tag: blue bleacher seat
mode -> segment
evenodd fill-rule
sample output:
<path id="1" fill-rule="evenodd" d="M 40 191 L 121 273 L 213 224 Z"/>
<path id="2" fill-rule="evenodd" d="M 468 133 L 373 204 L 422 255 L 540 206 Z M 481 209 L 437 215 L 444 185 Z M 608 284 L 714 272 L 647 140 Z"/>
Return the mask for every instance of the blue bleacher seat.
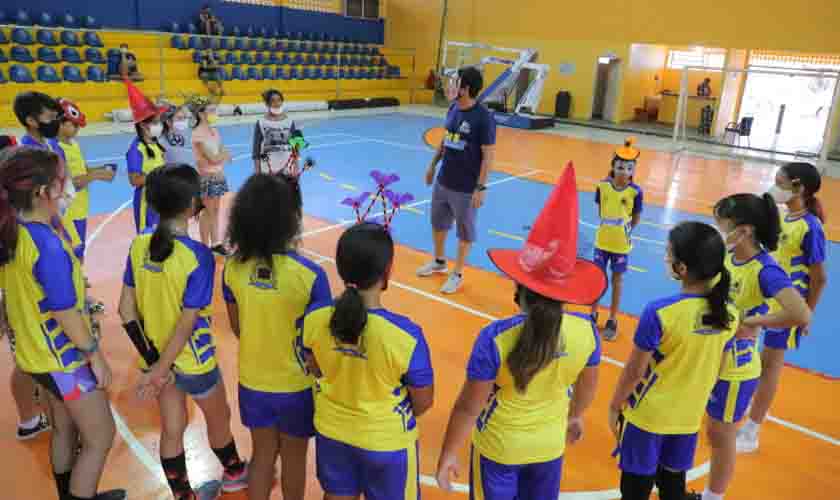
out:
<path id="1" fill-rule="evenodd" d="M 84 33 L 84 39 L 85 45 L 92 47 L 96 47 L 100 48 L 104 46 L 99 36 L 96 32 L 89 31 Z"/>
<path id="2" fill-rule="evenodd" d="M 302 78 L 306 80 L 312 78 L 312 72 L 311 68 L 307 67 L 304 67 L 302 71 Z"/>
<path id="3" fill-rule="evenodd" d="M 63 79 L 67 82 L 78 83 L 84 83 L 85 80 L 80 71 L 78 67 L 73 65 L 66 65 L 62 70 L 62 75 Z"/>
<path id="4" fill-rule="evenodd" d="M 9 40 L 5 33 L 3 29 L 0 29 L 0 44 L 8 44 L 9 42 Z"/>
<path id="5" fill-rule="evenodd" d="M 192 61 L 197 64 L 201 62 L 201 51 L 196 50 L 192 52 Z"/>
<path id="6" fill-rule="evenodd" d="M 233 40 L 232 40 L 228 38 L 221 38 L 220 41 L 220 49 L 225 50 L 231 50 L 234 46 Z"/>
<path id="7" fill-rule="evenodd" d="M 293 57 L 292 64 L 297 65 L 303 65 L 304 61 L 304 59 L 302 54 L 297 54 Z"/>
<path id="8" fill-rule="evenodd" d="M 275 78 L 277 80 L 283 80 L 287 78 L 287 76 L 283 68 L 282 67 L 278 67 L 277 69 L 276 67 Z"/>
<path id="9" fill-rule="evenodd" d="M 233 80 L 247 80 L 247 78 L 245 74 L 240 66 L 234 66 L 232 70 L 232 72 L 231 76 Z"/>
<path id="10" fill-rule="evenodd" d="M 312 77 L 315 79 L 322 79 L 323 77 L 323 70 L 320 68 L 315 68 L 312 74 Z"/>
<path id="11" fill-rule="evenodd" d="M 343 66 L 347 66 L 350 64 L 350 60 L 349 56 L 343 55 L 340 58 L 340 65 Z"/>
<path id="12" fill-rule="evenodd" d="M 87 68 L 87 81 L 99 82 L 101 83 L 106 81 L 105 71 L 99 66 L 92 65 Z"/>
<path id="13" fill-rule="evenodd" d="M 107 50 L 107 57 L 110 61 L 110 59 L 114 59 L 121 58 L 121 54 L 120 49 L 116 48 L 112 48 Z"/>
<path id="14" fill-rule="evenodd" d="M 14 28 L 11 32 L 11 38 L 14 43 L 21 45 L 30 45 L 35 44 L 31 33 L 28 29 L 22 28 Z"/>
<path id="15" fill-rule="evenodd" d="M 40 47 L 37 52 L 37 57 L 39 61 L 54 64 L 59 62 L 59 57 L 55 50 L 51 47 Z"/>
<path id="16" fill-rule="evenodd" d="M 5 53 L 1 48 L 0 51 L 0 63 L 4 63 L 8 62 L 8 58 Z"/>
<path id="17" fill-rule="evenodd" d="M 256 36 L 256 31 L 254 27 L 255 26 L 250 25 L 244 30 L 244 35 L 249 38 L 255 38 Z"/>
<path id="18" fill-rule="evenodd" d="M 51 27 L 55 26 L 56 21 L 52 15 L 47 12 L 43 12 L 39 17 L 37 25 L 45 27 Z"/>
<path id="19" fill-rule="evenodd" d="M 280 62 L 280 60 L 277 53 L 275 52 L 271 52 L 269 56 L 266 64 L 273 65 L 278 65 Z"/>
<path id="20" fill-rule="evenodd" d="M 72 47 L 80 47 L 82 44 L 77 32 L 73 31 L 63 31 L 60 36 L 61 44 Z"/>
<path id="21" fill-rule="evenodd" d="M 339 69 L 337 74 L 339 79 L 343 79 L 345 78 L 347 73 L 345 69 L 341 68 L 342 69 Z"/>
<path id="22" fill-rule="evenodd" d="M 162 24 L 161 31 L 165 32 L 176 33 L 180 33 L 181 31 L 180 26 L 177 22 L 173 21 L 167 21 Z"/>
<path id="23" fill-rule="evenodd" d="M 0 24 L 7 24 L 8 22 L 8 18 L 5 10 L 0 9 Z"/>
<path id="24" fill-rule="evenodd" d="M 225 81 L 229 81 L 232 79 L 230 75 L 225 69 L 226 68 L 219 68 L 219 75 L 221 79 Z"/>
<path id="25" fill-rule="evenodd" d="M 290 71 L 289 74 L 289 79 L 299 79 L 300 77 L 298 69 L 293 67 Z"/>
<path id="26" fill-rule="evenodd" d="M 327 64 L 331 66 L 335 66 L 338 65 L 338 58 L 336 55 L 333 55 L 329 56 Z"/>
<path id="27" fill-rule="evenodd" d="M 360 58 L 357 56 L 352 56 L 350 59 L 350 65 L 353 66 L 360 66 L 361 64 Z"/>
<path id="28" fill-rule="evenodd" d="M 274 80 L 275 78 L 273 69 L 269 67 L 263 67 L 261 71 L 262 77 L 265 80 Z"/>
<path id="29" fill-rule="evenodd" d="M 285 52 L 288 48 L 288 44 L 284 41 L 277 41 L 276 45 L 275 46 L 275 50 L 279 52 Z"/>
<path id="30" fill-rule="evenodd" d="M 257 39 L 253 38 L 247 41 L 247 50 L 252 51 L 257 51 L 259 48 L 259 42 Z"/>
<path id="31" fill-rule="evenodd" d="M 7 83 L 7 80 L 2 69 L 0 69 L 0 84 L 4 84 Z"/>
<path id="32" fill-rule="evenodd" d="M 302 53 L 307 53 L 311 52 L 311 48 L 309 43 L 307 42 L 301 42 L 298 47 L 298 51 Z"/>
<path id="33" fill-rule="evenodd" d="M 216 37 L 212 37 L 207 39 L 209 48 L 215 50 L 219 50 L 221 47 L 221 40 Z"/>
<path id="34" fill-rule="evenodd" d="M 256 35 L 260 38 L 268 38 L 269 34 L 268 28 L 264 27 L 260 27 L 260 28 L 256 30 Z"/>
<path id="35" fill-rule="evenodd" d="M 171 47 L 176 49 L 183 50 L 187 49 L 187 45 L 184 40 L 180 35 L 172 35 L 170 43 Z"/>
<path id="36" fill-rule="evenodd" d="M 87 16 L 83 18 L 83 23 L 84 28 L 89 29 L 100 29 L 101 27 L 95 18 L 91 16 Z"/>
<path id="37" fill-rule="evenodd" d="M 285 65 L 289 65 L 293 62 L 292 61 L 290 54 L 286 53 L 284 53 L 281 59 L 280 64 Z"/>
<path id="38" fill-rule="evenodd" d="M 270 39 L 263 39 L 265 40 L 261 40 L 258 46 L 258 50 L 265 51 L 273 51 L 275 47 L 274 41 Z"/>
<path id="39" fill-rule="evenodd" d="M 38 81 L 46 83 L 60 83 L 61 79 L 56 71 L 54 67 L 46 65 L 39 65 L 36 72 L 37 74 Z"/>
<path id="40" fill-rule="evenodd" d="M 328 68 L 325 73 L 325 78 L 328 79 L 335 79 L 336 76 L 334 68 Z"/>
<path id="41" fill-rule="evenodd" d="M 198 30 L 195 24 L 193 23 L 187 23 L 186 25 L 186 29 L 187 33 L 192 34 L 197 34 Z"/>
<path id="42" fill-rule="evenodd" d="M 85 52 L 85 59 L 88 63 L 99 64 L 104 64 L 106 61 L 101 51 L 95 48 L 88 48 Z"/>
<path id="43" fill-rule="evenodd" d="M 202 49 L 204 48 L 204 40 L 196 36 L 190 36 L 188 42 L 188 48 L 193 50 Z"/>
<path id="44" fill-rule="evenodd" d="M 275 28 L 270 31 L 269 36 L 271 38 L 276 40 L 281 38 L 283 36 L 282 35 L 279 29 Z"/>
<path id="45" fill-rule="evenodd" d="M 27 11 L 23 9 L 19 9 L 16 13 L 14 19 L 14 24 L 22 26 L 32 26 L 32 20 L 29 15 Z"/>
<path id="46" fill-rule="evenodd" d="M 372 52 L 373 55 L 381 55 L 380 49 L 377 47 L 373 47 Z"/>
<path id="47" fill-rule="evenodd" d="M 224 57 L 223 63 L 227 65 L 234 65 L 239 64 L 239 61 L 236 54 L 233 52 L 228 52 Z"/>
<path id="48" fill-rule="evenodd" d="M 357 78 L 356 68 L 350 68 L 347 72 L 347 78 L 349 79 L 353 79 Z"/>
<path id="49" fill-rule="evenodd" d="M 255 63 L 251 54 L 247 52 L 244 53 L 242 53 L 240 59 L 240 63 L 244 65 L 252 65 Z"/>
<path id="50" fill-rule="evenodd" d="M 246 50 L 246 40 L 242 38 L 236 38 L 234 44 L 234 50 L 242 51 Z"/>
<path id="51" fill-rule="evenodd" d="M 28 48 L 20 46 L 13 46 L 10 53 L 10 57 L 12 61 L 27 63 L 34 62 L 34 58 Z"/>
<path id="52" fill-rule="evenodd" d="M 328 64 L 328 57 L 323 55 L 318 55 L 320 56 L 316 56 L 316 64 L 320 66 L 324 66 Z"/>
<path id="53" fill-rule="evenodd" d="M 237 26 L 233 26 L 228 28 L 229 35 L 236 37 L 240 37 L 241 35 L 241 29 Z"/>
<path id="54" fill-rule="evenodd" d="M 75 16 L 68 12 L 59 17 L 59 21 L 60 20 L 59 24 L 66 28 L 78 28 L 78 22 Z"/>
<path id="55" fill-rule="evenodd" d="M 247 75 L 249 80 L 252 80 L 257 81 L 262 80 L 262 75 L 259 68 L 253 67 L 249 67 L 247 71 Z"/>
<path id="56" fill-rule="evenodd" d="M 367 79 L 368 75 L 368 73 L 366 69 L 364 68 L 360 68 L 357 72 L 357 78 L 360 79 Z"/>
<path id="57" fill-rule="evenodd" d="M 78 64 L 82 62 L 81 56 L 76 48 L 70 47 L 64 47 L 61 51 L 61 57 L 62 61 L 69 63 Z"/>
<path id="58" fill-rule="evenodd" d="M 300 50 L 300 45 L 297 41 L 293 41 L 289 43 L 287 50 L 290 52 L 299 52 Z"/>
<path id="59" fill-rule="evenodd" d="M 305 60 L 304 64 L 312 66 L 313 65 L 317 64 L 317 60 L 315 56 L 313 54 L 309 54 L 305 59 Z"/>
<path id="60" fill-rule="evenodd" d="M 259 52 L 255 54 L 254 60 L 254 64 L 261 65 L 267 64 L 266 63 L 266 57 L 264 53 L 263 52 Z"/>
<path id="61" fill-rule="evenodd" d="M 9 76 L 10 80 L 16 83 L 34 83 L 34 80 L 29 69 L 25 66 L 16 64 L 11 66 L 9 72 Z"/>

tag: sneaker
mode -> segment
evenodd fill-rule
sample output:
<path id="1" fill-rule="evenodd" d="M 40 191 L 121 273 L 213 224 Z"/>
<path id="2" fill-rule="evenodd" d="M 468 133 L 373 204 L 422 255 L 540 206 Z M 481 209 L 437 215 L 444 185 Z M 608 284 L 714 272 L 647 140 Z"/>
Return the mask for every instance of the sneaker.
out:
<path id="1" fill-rule="evenodd" d="M 611 319 L 607 321 L 605 326 L 602 332 L 603 339 L 607 341 L 615 341 L 618 335 L 618 330 L 617 332 L 618 325 L 616 320 Z"/>
<path id="2" fill-rule="evenodd" d="M 19 426 L 17 430 L 17 440 L 24 441 L 33 439 L 39 435 L 50 430 L 51 426 L 45 414 L 40 414 L 38 423 L 33 428 L 27 429 Z"/>
<path id="3" fill-rule="evenodd" d="M 417 269 L 416 274 L 419 277 L 426 277 L 431 276 L 434 274 L 445 274 L 449 271 L 446 263 L 441 264 L 437 260 L 433 260 Z"/>
<path id="4" fill-rule="evenodd" d="M 463 275 L 459 275 L 453 272 L 449 274 L 449 276 L 447 280 L 440 290 L 441 293 L 446 294 L 453 294 L 459 290 L 462 287 L 464 279 L 463 280 Z"/>
<path id="5" fill-rule="evenodd" d="M 222 491 L 226 493 L 238 492 L 247 488 L 248 484 L 248 463 L 244 461 L 244 467 L 238 474 L 232 474 L 225 471 L 222 480 Z"/>
<path id="6" fill-rule="evenodd" d="M 743 429 L 740 429 L 736 435 L 736 451 L 739 453 L 752 453 L 758 450 L 759 444 L 758 433 Z"/>
<path id="7" fill-rule="evenodd" d="M 124 500 L 127 498 L 127 494 L 126 490 L 122 489 L 116 489 L 99 493 L 95 495 L 94 500 Z"/>
<path id="8" fill-rule="evenodd" d="M 218 244 L 214 246 L 211 249 L 214 253 L 223 257 L 228 257 L 230 254 L 229 250 L 222 244 Z"/>
<path id="9" fill-rule="evenodd" d="M 200 487 L 193 490 L 193 496 L 190 500 L 216 500 L 222 495 L 222 482 L 216 480 L 212 480 L 202 484 Z"/>
<path id="10" fill-rule="evenodd" d="M 693 491 L 690 493 L 686 493 L 684 500 L 702 500 L 702 494 Z"/>
<path id="11" fill-rule="evenodd" d="M 85 302 L 87 311 L 91 315 L 103 313 L 105 312 L 105 304 L 102 302 L 92 297 L 87 297 Z"/>

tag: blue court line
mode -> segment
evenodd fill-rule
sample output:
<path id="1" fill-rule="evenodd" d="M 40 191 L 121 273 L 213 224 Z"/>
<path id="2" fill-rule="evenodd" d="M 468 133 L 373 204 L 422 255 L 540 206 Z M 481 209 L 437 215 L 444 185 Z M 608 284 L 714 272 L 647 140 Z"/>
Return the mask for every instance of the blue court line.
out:
<path id="1" fill-rule="evenodd" d="M 422 142 L 425 130 L 441 125 L 437 118 L 397 113 L 363 117 L 345 117 L 302 124 L 312 148 L 308 153 L 317 160 L 316 171 L 303 177 L 302 186 L 305 193 L 305 213 L 314 217 L 337 222 L 352 220 L 354 216 L 351 209 L 338 203 L 352 192 L 342 186 L 352 186 L 360 190 L 370 190 L 373 186 L 368 174 L 372 169 L 398 173 L 403 179 L 394 186 L 397 190 L 411 192 L 420 201 L 431 198 L 431 190 L 423 183 L 423 175 L 432 155 L 431 149 Z M 469 265 L 496 272 L 485 252 L 492 247 L 518 247 L 520 243 L 489 233 L 495 231 L 521 238 L 527 236 L 529 226 L 538 214 L 553 186 L 524 179 L 492 186 L 478 220 L 479 239 L 469 258 Z M 676 286 L 666 276 L 663 264 L 667 226 L 687 220 L 712 221 L 709 217 L 647 204 L 643 217 L 648 224 L 641 225 L 634 231 L 635 247 L 631 255 L 631 264 L 647 271 L 627 273 L 621 310 L 638 316 L 648 301 L 677 292 Z M 787 360 L 797 366 L 840 378 L 840 366 L 833 353 L 840 351 L 840 338 L 834 334 L 826 306 L 840 298 L 840 286 L 830 279 L 820 307 L 815 315 L 810 335 L 799 350 L 788 354 Z M 80 138 L 84 153 L 93 166 L 96 158 L 118 158 L 119 174 L 112 184 L 94 183 L 91 188 L 91 213 L 110 213 L 132 195 L 125 171 L 124 153 L 134 136 L 127 134 Z M 250 147 L 254 124 L 221 126 L 223 138 L 237 160 L 225 170 L 232 189 L 237 190 L 252 172 Z M 431 253 L 432 245 L 427 209 L 417 205 L 418 212 L 406 211 L 398 216 L 394 225 L 394 236 L 401 244 Z M 592 193 L 580 192 L 579 199 L 581 223 L 579 231 L 579 255 L 591 259 L 595 226 L 598 216 Z M 836 243 L 828 243 L 828 270 L 838 269 Z M 492 172 L 488 180 L 494 183 L 509 177 L 504 173 Z M 454 234 L 449 241 L 449 254 L 454 254 Z"/>

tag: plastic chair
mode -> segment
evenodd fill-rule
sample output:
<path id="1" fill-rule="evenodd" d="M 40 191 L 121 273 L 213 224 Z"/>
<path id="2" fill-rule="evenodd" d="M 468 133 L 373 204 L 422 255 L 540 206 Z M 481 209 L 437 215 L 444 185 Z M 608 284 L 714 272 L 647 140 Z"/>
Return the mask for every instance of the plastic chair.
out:
<path id="1" fill-rule="evenodd" d="M 288 51 L 291 52 L 300 52 L 300 44 L 297 42 L 293 41 L 289 43 L 288 47 Z"/>
<path id="2" fill-rule="evenodd" d="M 269 56 L 266 64 L 277 66 L 280 62 L 278 55 L 276 52 L 271 52 Z"/>
<path id="3" fill-rule="evenodd" d="M 291 57 L 288 53 L 284 53 L 282 57 L 280 63 L 280 64 L 285 65 L 291 65 L 292 61 Z"/>
<path id="4" fill-rule="evenodd" d="M 27 11 L 23 9 L 19 9 L 15 15 L 14 23 L 21 26 L 32 26 L 32 21 Z"/>
<path id="5" fill-rule="evenodd" d="M 275 78 L 277 80 L 283 80 L 287 79 L 287 75 L 282 67 L 278 67 L 277 69 L 276 67 Z"/>
<path id="6" fill-rule="evenodd" d="M 61 58 L 65 63 L 80 64 L 82 61 L 81 56 L 77 49 L 72 47 L 66 47 L 61 50 Z"/>
<path id="7" fill-rule="evenodd" d="M 751 147 L 750 138 L 754 121 L 754 117 L 744 117 L 738 122 L 731 122 L 726 126 L 724 134 L 724 142 L 731 145 L 735 145 L 735 142 L 739 146 L 742 137 L 746 138 L 748 147 Z"/>
<path id="8" fill-rule="evenodd" d="M 300 77 L 299 72 L 297 68 L 292 68 L 289 73 L 289 79 L 293 79 L 295 80 L 300 79 Z"/>
<path id="9" fill-rule="evenodd" d="M 262 52 L 257 52 L 254 58 L 254 64 L 259 65 L 265 65 L 267 60 L 265 54 Z"/>
<path id="10" fill-rule="evenodd" d="M 38 26 L 51 27 L 55 26 L 55 21 L 52 15 L 47 12 L 43 12 L 39 17 Z"/>
<path id="11" fill-rule="evenodd" d="M 220 49 L 225 50 L 232 50 L 234 46 L 234 44 L 232 40 L 228 38 L 221 38 L 220 41 Z"/>
<path id="12" fill-rule="evenodd" d="M 182 37 L 178 35 L 173 35 L 170 42 L 171 48 L 182 50 L 187 50 L 187 45 Z"/>
<path id="13" fill-rule="evenodd" d="M 97 29 L 101 28 L 101 27 L 95 18 L 91 16 L 86 16 L 83 20 L 83 24 L 84 28 L 89 29 Z"/>
<path id="14" fill-rule="evenodd" d="M 328 68 L 325 73 L 325 79 L 334 79 L 336 78 L 336 74 L 334 68 Z"/>
<path id="15" fill-rule="evenodd" d="M 103 69 L 98 66 L 90 65 L 87 69 L 87 80 L 95 82 L 103 83 L 107 81 L 105 73 Z"/>
<path id="16" fill-rule="evenodd" d="M 61 44 L 72 47 L 79 47 L 83 45 L 79 37 L 77 32 L 73 31 L 62 31 L 60 36 Z"/>
<path id="17" fill-rule="evenodd" d="M 239 64 L 239 61 L 236 54 L 233 52 L 228 52 L 224 57 L 224 64 L 229 65 L 235 65 Z"/>
<path id="18" fill-rule="evenodd" d="M 9 72 L 11 81 L 18 83 L 35 83 L 31 73 L 27 67 L 19 64 L 11 65 Z"/>
<path id="19" fill-rule="evenodd" d="M 9 42 L 9 40 L 5 33 L 3 29 L 0 29 L 0 44 L 8 44 Z"/>
<path id="20" fill-rule="evenodd" d="M 59 62 L 59 58 L 54 48 L 48 47 L 40 47 L 37 52 L 37 56 L 39 61 L 52 64 L 55 64 Z"/>
<path id="21" fill-rule="evenodd" d="M 181 31 L 179 23 L 172 21 L 163 23 L 161 31 L 165 32 L 176 33 L 180 33 Z"/>
<path id="22" fill-rule="evenodd" d="M 239 66 L 234 66 L 232 70 L 231 77 L 232 80 L 239 80 L 243 81 L 247 80 L 247 78 L 243 72 L 241 67 Z"/>
<path id="23" fill-rule="evenodd" d="M 26 63 L 30 63 L 34 62 L 34 59 L 28 48 L 20 46 L 12 46 L 10 54 L 12 61 Z"/>
<path id="24" fill-rule="evenodd" d="M 300 54 L 296 54 L 293 59 L 292 64 L 300 66 L 301 65 L 303 65 L 304 61 L 304 57 Z"/>
<path id="25" fill-rule="evenodd" d="M 204 40 L 196 36 L 190 36 L 188 42 L 188 48 L 194 50 L 199 50 L 204 48 Z"/>
<path id="26" fill-rule="evenodd" d="M 257 35 L 256 34 L 255 28 L 251 25 L 250 25 L 246 28 L 245 32 L 245 36 L 249 38 L 253 38 Z"/>
<path id="27" fill-rule="evenodd" d="M 201 57 L 202 53 L 197 50 L 192 53 L 192 59 L 193 63 L 199 64 L 201 61 Z"/>
<path id="28" fill-rule="evenodd" d="M 237 26 L 232 26 L 229 30 L 229 34 L 232 36 L 236 37 L 240 37 L 241 35 L 241 29 Z"/>
<path id="29" fill-rule="evenodd" d="M 0 70 L 0 84 L 5 84 L 8 82 L 1 68 Z"/>
<path id="30" fill-rule="evenodd" d="M 188 23 L 186 26 L 186 31 L 190 34 L 198 34 L 198 30 L 195 24 L 193 23 Z"/>
<path id="31" fill-rule="evenodd" d="M 275 79 L 275 75 L 273 69 L 269 67 L 263 67 L 262 70 L 262 78 L 265 80 L 273 80 Z"/>
<path id="32" fill-rule="evenodd" d="M 207 44 L 211 50 L 219 50 L 221 47 L 221 41 L 219 38 L 215 37 L 210 37 L 212 38 L 207 39 Z"/>
<path id="33" fill-rule="evenodd" d="M 5 53 L 1 48 L 0 50 L 0 63 L 7 63 L 9 60 Z"/>
<path id="34" fill-rule="evenodd" d="M 259 42 L 256 38 L 252 38 L 247 41 L 247 50 L 251 51 L 255 51 L 259 50 Z"/>
<path id="35" fill-rule="evenodd" d="M 68 12 L 60 17 L 60 25 L 66 28 L 78 28 L 79 26 L 78 21 L 74 15 Z"/>
<path id="36" fill-rule="evenodd" d="M 256 35 L 260 38 L 268 38 L 269 36 L 269 32 L 267 28 L 265 27 L 261 27 L 256 30 Z"/>
<path id="37" fill-rule="evenodd" d="M 253 80 L 257 81 L 262 80 L 262 76 L 258 68 L 254 67 L 249 67 L 247 71 L 247 76 L 249 80 Z"/>
<path id="38" fill-rule="evenodd" d="M 305 64 L 311 66 L 313 66 L 317 64 L 317 60 L 315 56 L 311 54 L 306 57 L 304 65 Z"/>
<path id="39" fill-rule="evenodd" d="M 67 82 L 78 83 L 83 83 L 86 81 L 82 75 L 80 70 L 77 66 L 67 65 L 62 70 L 62 75 L 63 79 Z"/>
<path id="40" fill-rule="evenodd" d="M 21 45 L 30 45 L 35 44 L 31 33 L 28 29 L 22 28 L 14 28 L 11 32 L 11 38 L 14 43 Z"/>
<path id="41" fill-rule="evenodd" d="M 241 38 L 236 38 L 234 42 L 234 50 L 241 51 L 245 51 L 246 49 L 246 44 L 245 39 Z"/>
<path id="42" fill-rule="evenodd" d="M 84 41 L 87 46 L 100 48 L 105 47 L 101 40 L 99 36 L 96 32 L 89 31 L 84 33 Z"/>
<path id="43" fill-rule="evenodd" d="M 60 83 L 61 79 L 53 66 L 42 65 L 37 67 L 37 77 L 38 81 L 46 83 Z"/>
<path id="44" fill-rule="evenodd" d="M 304 67 L 302 73 L 302 79 L 307 80 L 312 78 L 312 72 L 310 68 L 308 67 Z"/>
<path id="45" fill-rule="evenodd" d="M 60 45 L 54 31 L 50 30 L 39 30 L 36 34 L 36 38 L 38 43 L 48 46 L 56 46 Z"/>
<path id="46" fill-rule="evenodd" d="M 106 61 L 100 50 L 93 48 L 88 48 L 85 52 L 85 59 L 88 63 L 99 64 L 104 64 Z"/>
<path id="47" fill-rule="evenodd" d="M 240 59 L 240 63 L 243 65 L 253 65 L 254 61 L 251 54 L 247 52 L 243 52 L 245 53 L 242 53 Z"/>

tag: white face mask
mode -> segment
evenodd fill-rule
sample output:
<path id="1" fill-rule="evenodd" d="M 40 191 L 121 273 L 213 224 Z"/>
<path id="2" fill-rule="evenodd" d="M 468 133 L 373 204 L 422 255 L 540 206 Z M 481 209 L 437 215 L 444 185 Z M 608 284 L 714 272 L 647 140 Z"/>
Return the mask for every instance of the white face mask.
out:
<path id="1" fill-rule="evenodd" d="M 743 239 L 743 233 L 732 242 L 728 242 L 732 235 L 737 233 L 737 228 L 728 233 L 723 232 L 722 230 L 718 229 L 719 232 L 725 244 L 726 251 L 729 253 L 733 252 Z"/>
<path id="2" fill-rule="evenodd" d="M 460 94 L 460 83 L 461 83 L 459 78 L 451 78 L 448 83 L 446 94 L 449 101 L 454 101 L 459 98 Z"/>
<path id="3" fill-rule="evenodd" d="M 785 190 L 774 184 L 768 191 L 768 195 L 769 193 L 777 203 L 784 204 L 788 203 L 794 196 L 794 193 L 791 191 Z"/>
<path id="4" fill-rule="evenodd" d="M 64 217 L 68 210 L 71 203 L 71 200 L 63 196 L 57 200 L 57 205 L 58 213 L 60 217 Z"/>
<path id="5" fill-rule="evenodd" d="M 186 131 L 189 127 L 188 122 L 185 120 L 179 120 L 173 122 L 173 128 L 178 131 L 182 131 L 180 132 Z"/>
<path id="6" fill-rule="evenodd" d="M 286 105 L 282 104 L 279 106 L 270 107 L 269 110 L 270 114 L 277 116 L 282 115 L 285 111 L 285 106 Z"/>
<path id="7" fill-rule="evenodd" d="M 163 129 L 163 125 L 158 123 L 159 124 L 154 124 L 149 127 L 149 135 L 154 138 L 158 138 L 162 135 Z"/>

